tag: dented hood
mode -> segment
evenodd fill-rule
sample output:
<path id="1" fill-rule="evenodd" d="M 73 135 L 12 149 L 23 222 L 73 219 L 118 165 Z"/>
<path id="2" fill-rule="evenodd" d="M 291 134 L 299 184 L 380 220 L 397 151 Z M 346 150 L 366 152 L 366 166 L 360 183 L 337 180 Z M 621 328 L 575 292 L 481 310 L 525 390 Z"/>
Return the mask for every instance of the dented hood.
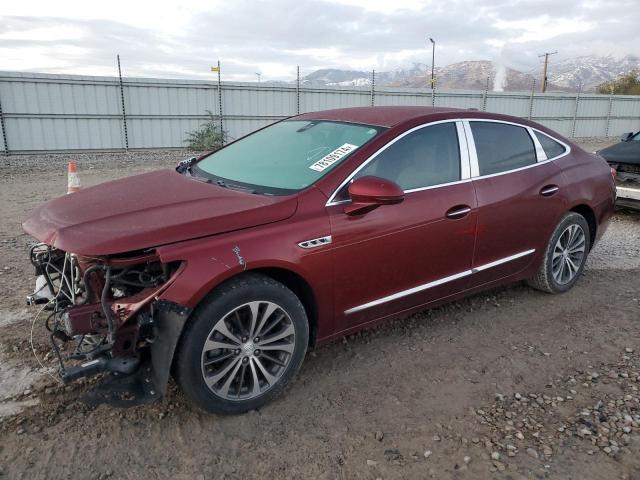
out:
<path id="1" fill-rule="evenodd" d="M 107 255 L 126 252 L 236 230 L 283 220 L 294 214 L 298 203 L 295 197 L 269 196 L 246 193 L 202 182 L 182 175 L 173 170 L 161 170 L 106 183 L 52 200 L 35 209 L 23 225 L 25 231 L 40 241 L 69 252 L 85 255 Z"/>

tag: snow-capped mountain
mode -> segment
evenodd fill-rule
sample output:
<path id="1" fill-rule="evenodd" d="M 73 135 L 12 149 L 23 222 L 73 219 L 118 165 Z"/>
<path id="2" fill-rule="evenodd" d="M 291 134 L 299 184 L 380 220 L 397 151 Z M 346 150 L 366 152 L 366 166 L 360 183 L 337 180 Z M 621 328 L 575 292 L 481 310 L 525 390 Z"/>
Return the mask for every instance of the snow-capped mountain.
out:
<path id="1" fill-rule="evenodd" d="M 601 57 L 595 56 L 584 56 L 555 62 L 551 61 L 549 67 L 548 81 L 558 87 L 573 90 L 579 89 L 580 85 L 583 84 L 583 90 L 594 90 L 596 86 L 602 83 L 619 77 L 628 73 L 633 70 L 640 70 L 640 58 L 633 56 L 627 56 L 620 59 L 610 56 Z"/>
<path id="2" fill-rule="evenodd" d="M 355 70 L 325 69 L 321 69 L 315 71 L 301 79 L 303 85 L 315 86 L 326 85 L 363 86 L 370 84 L 371 76 L 370 72 L 359 71 Z"/>
<path id="3" fill-rule="evenodd" d="M 490 61 L 482 60 L 459 62 L 435 69 L 436 85 L 438 89 L 464 89 L 481 90 L 487 87 L 491 90 L 530 91 L 535 77 L 537 90 L 541 80 L 541 71 L 534 76 Z M 591 55 L 558 61 L 550 60 L 548 76 L 548 91 L 563 91 L 576 92 L 582 84 L 582 91 L 594 91 L 597 85 L 635 70 L 640 70 L 640 58 L 632 56 L 617 59 L 611 56 L 601 57 Z M 377 86 L 396 86 L 429 88 L 431 71 L 428 65 L 416 63 L 407 68 L 384 72 L 376 72 L 375 81 Z M 369 86 L 371 82 L 371 72 L 356 70 L 322 69 L 314 72 L 303 78 L 303 84 L 310 85 Z"/>

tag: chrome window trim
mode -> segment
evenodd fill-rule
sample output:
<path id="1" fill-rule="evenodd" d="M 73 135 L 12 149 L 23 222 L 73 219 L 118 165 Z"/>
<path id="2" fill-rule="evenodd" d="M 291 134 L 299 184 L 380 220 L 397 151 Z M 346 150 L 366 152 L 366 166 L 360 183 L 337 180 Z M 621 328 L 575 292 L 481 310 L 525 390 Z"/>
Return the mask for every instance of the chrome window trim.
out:
<path id="1" fill-rule="evenodd" d="M 383 297 L 349 309 L 344 312 L 347 315 L 354 313 L 401 298 L 462 278 L 472 275 L 477 273 L 531 254 L 535 252 L 535 249 L 530 249 L 471 269 L 463 271 L 453 275 L 441 278 L 437 280 L 408 289 Z"/>
<path id="2" fill-rule="evenodd" d="M 455 122 L 457 131 L 460 150 L 461 170 L 461 180 L 453 182 L 406 190 L 405 194 L 464 183 L 473 180 L 493 177 L 528 169 L 561 158 L 570 154 L 572 150 L 570 145 L 536 128 L 510 121 L 484 118 L 456 118 L 425 123 L 415 127 L 398 136 L 383 146 L 360 165 L 336 188 L 324 206 L 330 206 L 346 204 L 352 200 L 335 201 L 334 199 L 338 192 L 363 168 L 391 145 L 413 131 L 433 125 L 444 123 Z M 517 126 L 526 129 L 535 145 L 537 162 L 523 167 L 487 175 L 480 175 L 477 152 L 470 122 L 474 121 L 500 123 Z M 546 154 L 538 139 L 537 134 L 545 135 L 565 147 L 565 153 L 552 158 L 546 158 Z"/>
<path id="3" fill-rule="evenodd" d="M 513 173 L 532 168 L 536 167 L 540 165 L 545 164 L 550 162 L 550 160 L 546 160 L 538 162 L 533 164 L 502 172 L 474 177 L 472 180 L 478 180 L 495 177 L 511 173 Z"/>
<path id="4" fill-rule="evenodd" d="M 534 144 L 536 155 L 537 161 L 540 162 L 548 159 L 546 154 L 540 142 L 535 133 L 531 127 L 526 127 L 528 133 Z"/>
<path id="5" fill-rule="evenodd" d="M 527 169 L 556 160 L 567 155 L 571 152 L 571 147 L 564 142 L 533 127 L 530 127 L 514 122 L 492 119 L 475 118 L 463 120 L 468 143 L 471 163 L 472 179 L 475 180 L 494 177 Z M 500 123 L 517 126 L 526 129 L 536 146 L 536 154 L 537 162 L 527 166 L 486 175 L 480 175 L 477 151 L 475 147 L 475 140 L 472 133 L 470 123 L 474 121 Z M 550 159 L 546 158 L 546 154 L 544 154 L 545 160 L 539 160 L 537 149 L 538 140 L 534 134 L 538 132 L 547 136 L 562 145 L 565 149 L 564 153 Z M 545 152 L 540 145 L 543 153 Z"/>
<path id="6" fill-rule="evenodd" d="M 407 190 L 404 191 L 405 194 L 433 189 L 440 188 L 453 185 L 461 184 L 470 182 L 472 180 L 469 178 L 465 179 L 452 182 L 430 186 L 425 187 L 421 187 Z"/>
<path id="7" fill-rule="evenodd" d="M 571 146 L 560 140 L 538 129 L 531 127 L 531 129 L 534 133 L 537 140 L 537 134 L 543 135 L 560 144 L 565 148 L 565 152 L 555 157 L 548 159 L 549 160 L 555 160 L 563 157 L 567 155 L 572 152 Z M 545 155 L 546 158 L 546 152 Z"/>
<path id="8" fill-rule="evenodd" d="M 464 129 L 469 152 L 471 171 L 471 177 L 475 178 L 479 177 L 479 168 L 477 152 L 473 135 L 470 126 L 469 120 L 462 121 Z"/>
<path id="9" fill-rule="evenodd" d="M 460 170 L 461 180 L 471 179 L 471 167 L 469 151 L 467 139 L 466 135 L 462 121 L 455 121 L 456 127 L 459 144 L 460 152 L 460 158 L 461 166 Z"/>
<path id="10" fill-rule="evenodd" d="M 347 177 L 334 191 L 324 206 L 331 206 L 349 203 L 351 200 L 336 201 L 334 198 L 343 187 L 350 182 L 357 173 L 364 168 L 380 154 L 392 145 L 407 135 L 421 129 L 434 125 L 445 123 L 455 123 L 459 146 L 461 180 L 458 181 L 406 190 L 405 194 L 467 182 L 470 180 L 470 176 L 465 178 L 463 175 L 470 174 L 469 169 L 470 162 L 466 136 L 461 136 L 458 123 L 464 120 L 456 117 L 456 119 L 449 119 L 430 122 L 416 126 L 402 133 L 384 145 L 364 161 L 353 171 Z"/>

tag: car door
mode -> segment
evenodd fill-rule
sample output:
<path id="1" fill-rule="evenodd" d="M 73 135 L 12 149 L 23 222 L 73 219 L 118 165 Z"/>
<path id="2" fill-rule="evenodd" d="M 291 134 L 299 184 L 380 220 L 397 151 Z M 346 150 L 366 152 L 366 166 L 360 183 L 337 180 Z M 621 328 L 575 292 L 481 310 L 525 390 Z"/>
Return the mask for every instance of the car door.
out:
<path id="1" fill-rule="evenodd" d="M 545 152 L 532 129 L 516 124 L 486 120 L 468 120 L 465 124 L 470 154 L 472 175 L 478 202 L 478 221 L 476 245 L 473 262 L 474 274 L 473 278 L 474 284 L 481 284 L 517 273 L 527 267 L 546 246 L 550 236 L 565 209 L 561 169 L 547 158 Z"/>
<path id="2" fill-rule="evenodd" d="M 371 157 L 345 181 L 328 203 L 334 258 L 334 303 L 337 328 L 341 330 L 429 302 L 465 288 L 466 278 L 470 273 L 475 232 L 476 212 L 475 192 L 469 179 L 470 171 L 464 131 L 461 123 L 446 121 L 414 128 L 397 137 Z M 384 205 L 363 215 L 347 215 L 343 207 L 349 203 L 348 186 L 353 179 L 368 175 L 383 177 L 400 185 L 405 193 L 404 201 L 395 205 Z"/>

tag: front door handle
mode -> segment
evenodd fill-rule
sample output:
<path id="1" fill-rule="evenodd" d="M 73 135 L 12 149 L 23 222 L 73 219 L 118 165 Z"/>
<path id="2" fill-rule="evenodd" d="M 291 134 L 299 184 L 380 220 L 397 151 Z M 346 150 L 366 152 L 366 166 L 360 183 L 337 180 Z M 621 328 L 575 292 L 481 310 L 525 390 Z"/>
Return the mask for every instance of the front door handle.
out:
<path id="1" fill-rule="evenodd" d="M 540 195 L 548 197 L 553 195 L 559 191 L 559 187 L 556 185 L 545 185 L 540 191 Z"/>
<path id="2" fill-rule="evenodd" d="M 449 209 L 446 213 L 446 217 L 452 219 L 459 219 L 464 217 L 470 213 L 472 209 L 466 205 L 458 205 Z"/>

